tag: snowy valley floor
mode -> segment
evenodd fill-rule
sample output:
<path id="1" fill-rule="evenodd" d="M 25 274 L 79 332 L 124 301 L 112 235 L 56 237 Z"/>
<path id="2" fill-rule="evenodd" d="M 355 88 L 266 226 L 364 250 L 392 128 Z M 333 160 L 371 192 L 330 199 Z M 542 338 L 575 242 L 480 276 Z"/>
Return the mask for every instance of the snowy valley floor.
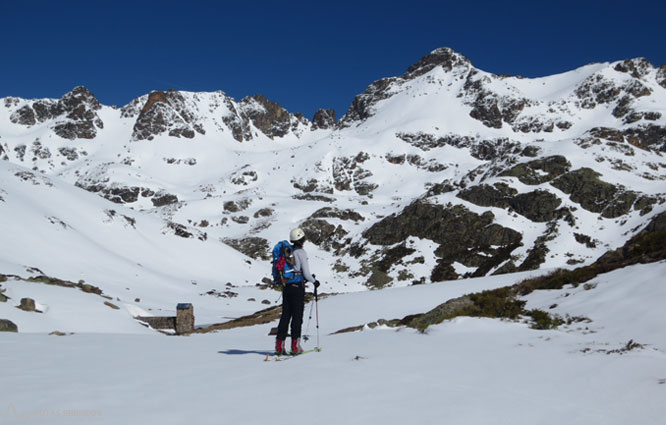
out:
<path id="1" fill-rule="evenodd" d="M 321 339 L 322 351 L 281 362 L 264 362 L 274 342 L 266 333 L 273 324 L 187 337 L 131 334 L 77 334 L 61 337 L 38 334 L 0 334 L 0 423 L 81 424 L 97 423 L 116 424 L 432 424 L 663 424 L 666 412 L 666 319 L 663 307 L 666 296 L 666 262 L 631 267 L 596 277 L 589 286 L 552 291 L 538 291 L 527 296 L 528 308 L 541 308 L 561 315 L 584 316 L 592 320 L 546 331 L 532 330 L 526 323 L 464 317 L 430 327 L 424 335 L 412 329 L 379 328 L 332 336 L 333 327 L 358 325 L 357 305 L 366 303 L 368 316 L 380 312 L 388 319 L 403 316 L 403 301 L 418 311 L 419 299 L 424 307 L 433 304 L 432 295 L 437 286 L 361 293 L 329 298 L 320 302 Z M 311 322 L 306 348 L 314 347 L 316 336 Z M 643 347 L 623 351 L 631 339 Z"/>

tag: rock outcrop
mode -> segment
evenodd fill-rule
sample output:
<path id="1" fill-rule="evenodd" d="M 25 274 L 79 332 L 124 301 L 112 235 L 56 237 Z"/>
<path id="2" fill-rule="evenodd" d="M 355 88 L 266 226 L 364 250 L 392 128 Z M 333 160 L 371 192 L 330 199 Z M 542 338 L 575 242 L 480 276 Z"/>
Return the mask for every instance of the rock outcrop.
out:
<path id="1" fill-rule="evenodd" d="M 97 129 L 102 129 L 104 125 L 97 112 L 101 107 L 100 103 L 90 91 L 83 86 L 73 88 L 72 92 L 66 94 L 59 100 L 39 100 L 28 103 L 13 113 L 10 118 L 13 123 L 28 126 L 49 122 L 54 133 L 63 138 L 73 140 L 78 138 L 93 139 L 97 136 Z"/>
<path id="2" fill-rule="evenodd" d="M 18 332 L 18 328 L 16 324 L 9 320 L 5 319 L 0 319 L 0 332 Z"/>
<path id="3" fill-rule="evenodd" d="M 194 138 L 195 134 L 206 134 L 196 113 L 196 106 L 187 101 L 182 94 L 174 90 L 168 92 L 158 91 L 151 92 L 142 108 L 134 125 L 132 139 L 137 140 L 153 140 L 155 136 L 165 133 L 172 137 Z"/>
<path id="4" fill-rule="evenodd" d="M 521 245 L 522 236 L 516 231 L 494 223 L 494 216 L 490 211 L 479 215 L 459 205 L 449 207 L 417 201 L 406 208 L 399 214 L 386 217 L 365 231 L 362 235 L 373 245 L 393 245 L 404 241 L 411 236 L 428 239 L 439 244 L 436 254 L 440 259 L 431 276 L 431 281 L 438 281 L 457 278 L 458 274 L 453 270 L 452 263 L 457 262 L 477 269 L 476 275 L 484 275 L 494 267 L 507 260 L 514 249 Z"/>
<path id="5" fill-rule="evenodd" d="M 312 125 L 312 129 L 327 129 L 334 128 L 336 124 L 336 115 L 334 110 L 330 109 L 318 109 L 313 118 Z"/>

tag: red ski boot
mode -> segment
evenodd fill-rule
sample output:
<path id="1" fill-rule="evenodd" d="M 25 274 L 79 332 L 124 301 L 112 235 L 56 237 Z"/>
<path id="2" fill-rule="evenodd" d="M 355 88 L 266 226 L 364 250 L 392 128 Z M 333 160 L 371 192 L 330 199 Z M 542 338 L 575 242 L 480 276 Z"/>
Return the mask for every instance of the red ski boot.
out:
<path id="1" fill-rule="evenodd" d="M 300 354 L 303 353 L 303 350 L 300 345 L 300 339 L 298 338 L 294 339 L 292 339 L 291 350 L 291 354 L 294 355 Z"/>
<path id="2" fill-rule="evenodd" d="M 276 339 L 276 343 L 275 352 L 276 355 L 282 355 L 286 354 L 285 340 Z"/>

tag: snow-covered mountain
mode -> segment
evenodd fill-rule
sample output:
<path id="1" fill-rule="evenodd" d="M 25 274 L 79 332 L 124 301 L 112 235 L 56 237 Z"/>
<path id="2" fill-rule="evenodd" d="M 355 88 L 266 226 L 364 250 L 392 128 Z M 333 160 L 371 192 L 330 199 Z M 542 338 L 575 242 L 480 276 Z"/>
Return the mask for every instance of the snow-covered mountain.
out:
<path id="1" fill-rule="evenodd" d="M 238 101 L 222 93 L 152 92 L 120 108 L 102 105 L 87 88 L 77 87 L 59 99 L 0 98 L 0 230 L 7 240 L 0 251 L 1 273 L 27 278 L 36 274 L 90 283 L 132 310 L 168 309 L 182 298 L 196 301 L 206 321 L 219 320 L 214 301 L 222 300 L 238 313 L 258 310 L 257 300 L 275 297 L 274 292 L 261 292 L 269 275 L 268 250 L 298 224 L 308 232 L 313 266 L 328 292 L 344 292 L 556 267 L 570 268 L 591 263 L 607 251 L 621 246 L 666 208 L 666 67 L 656 68 L 643 59 L 589 65 L 563 74 L 534 79 L 496 75 L 475 68 L 467 58 L 445 47 L 431 52 L 399 76 L 381 79 L 355 98 L 347 113 L 337 122 L 333 111 L 319 110 L 311 121 L 258 94 Z M 242 299 L 223 292 L 230 287 L 242 287 Z"/>
<path id="2" fill-rule="evenodd" d="M 430 53 L 400 75 L 373 82 L 338 121 L 331 110 L 319 110 L 311 121 L 260 95 L 236 101 L 223 93 L 151 92 L 120 108 L 102 105 L 84 86 L 57 99 L 0 98 L 0 345 L 0 423 L 99 421 L 110 423 L 280 423 L 557 424 L 561 423 L 662 424 L 664 415 L 663 391 L 666 386 L 663 276 L 666 270 L 666 65 L 658 69 L 643 59 L 589 65 L 563 74 L 533 79 L 494 75 L 475 68 L 466 57 L 444 47 Z M 303 345 L 325 349 L 284 363 L 269 361 L 281 295 L 270 286 L 269 249 L 296 225 L 306 229 L 311 266 L 326 293 L 306 308 Z M 147 316 L 173 316 L 177 303 L 193 303 L 197 331 L 182 338 L 167 337 L 146 326 Z M 258 390 L 272 386 L 302 403 L 298 409 L 276 396 L 257 398 Z"/>

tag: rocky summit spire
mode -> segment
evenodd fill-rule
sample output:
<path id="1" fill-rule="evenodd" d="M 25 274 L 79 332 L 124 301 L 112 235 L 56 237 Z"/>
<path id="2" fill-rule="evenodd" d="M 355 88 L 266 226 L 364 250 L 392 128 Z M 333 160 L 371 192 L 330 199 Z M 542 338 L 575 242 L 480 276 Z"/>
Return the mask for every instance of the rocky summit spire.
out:
<path id="1" fill-rule="evenodd" d="M 472 66 L 471 62 L 464 56 L 447 47 L 443 47 L 434 50 L 422 58 L 416 63 L 409 67 L 407 74 L 412 78 L 426 73 L 439 66 L 450 72 L 454 67 L 463 66 Z"/>
<path id="2" fill-rule="evenodd" d="M 44 99 L 30 101 L 11 115 L 10 119 L 13 123 L 27 126 L 31 126 L 52 121 L 51 127 L 56 134 L 65 139 L 73 140 L 78 138 L 93 139 L 97 136 L 97 129 L 101 129 L 104 125 L 96 111 L 101 109 L 100 103 L 88 89 L 82 86 L 77 86 L 71 92 L 64 94 L 60 100 Z"/>
<path id="3" fill-rule="evenodd" d="M 336 121 L 335 110 L 329 109 L 318 109 L 313 118 L 313 122 L 312 129 L 326 129 L 335 127 Z"/>

